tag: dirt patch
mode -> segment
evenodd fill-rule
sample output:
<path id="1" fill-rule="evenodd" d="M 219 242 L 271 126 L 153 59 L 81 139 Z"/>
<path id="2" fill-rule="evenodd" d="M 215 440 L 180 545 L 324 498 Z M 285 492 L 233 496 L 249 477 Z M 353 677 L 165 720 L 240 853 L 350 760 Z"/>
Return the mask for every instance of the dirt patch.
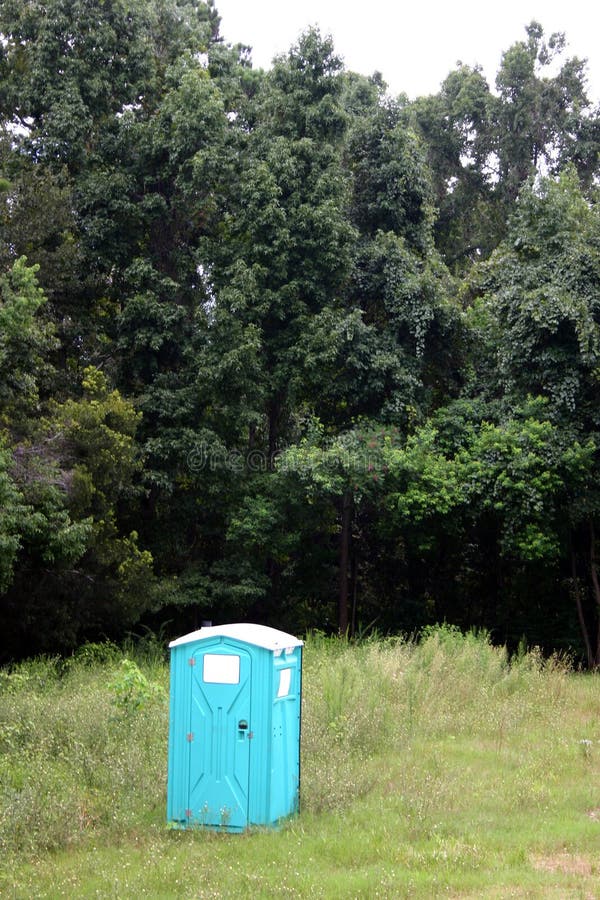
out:
<path id="1" fill-rule="evenodd" d="M 586 857 L 579 855 L 564 852 L 545 856 L 531 857 L 531 863 L 535 869 L 543 871 L 556 872 L 589 876 L 593 874 L 596 870 L 596 866 Z"/>

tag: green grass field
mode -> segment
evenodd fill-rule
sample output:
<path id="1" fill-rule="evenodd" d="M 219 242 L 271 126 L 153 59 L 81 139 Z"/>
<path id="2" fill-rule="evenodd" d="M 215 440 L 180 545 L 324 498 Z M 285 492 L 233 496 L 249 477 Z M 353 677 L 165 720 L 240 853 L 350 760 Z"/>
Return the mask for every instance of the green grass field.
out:
<path id="1" fill-rule="evenodd" d="M 301 814 L 276 830 L 254 830 L 242 835 L 169 831 L 165 825 L 168 669 L 152 641 L 127 653 L 112 646 L 86 646 L 71 661 L 33 660 L 0 674 L 0 896 L 17 898 L 74 897 L 124 898 L 317 897 L 327 898 L 466 897 L 600 898 L 600 677 L 575 673 L 563 661 L 545 661 L 534 651 L 509 661 L 504 650 L 490 646 L 486 638 L 443 629 L 432 630 L 418 642 L 373 640 L 356 645 L 315 636 L 306 642 L 304 674 Z"/>

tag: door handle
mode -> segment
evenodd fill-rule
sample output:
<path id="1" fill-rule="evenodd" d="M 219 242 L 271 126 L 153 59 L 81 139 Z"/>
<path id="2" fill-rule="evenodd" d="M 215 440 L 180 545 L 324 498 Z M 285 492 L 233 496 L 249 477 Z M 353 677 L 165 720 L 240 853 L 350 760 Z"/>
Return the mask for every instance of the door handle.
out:
<path id="1" fill-rule="evenodd" d="M 238 726 L 239 730 L 243 731 L 248 729 L 248 723 L 247 721 L 243 719 L 239 721 Z"/>

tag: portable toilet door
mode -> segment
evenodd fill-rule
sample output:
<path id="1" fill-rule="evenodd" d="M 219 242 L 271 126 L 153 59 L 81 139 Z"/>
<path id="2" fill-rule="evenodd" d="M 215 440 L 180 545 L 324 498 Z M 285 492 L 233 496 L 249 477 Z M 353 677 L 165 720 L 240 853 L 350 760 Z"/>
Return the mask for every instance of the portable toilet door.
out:
<path id="1" fill-rule="evenodd" d="M 177 827 L 204 826 L 240 832 L 252 824 L 269 825 L 295 810 L 299 786 L 299 732 L 302 641 L 277 630 L 257 625 L 237 624 L 204 628 L 171 642 L 171 673 L 168 792 L 168 820 Z"/>

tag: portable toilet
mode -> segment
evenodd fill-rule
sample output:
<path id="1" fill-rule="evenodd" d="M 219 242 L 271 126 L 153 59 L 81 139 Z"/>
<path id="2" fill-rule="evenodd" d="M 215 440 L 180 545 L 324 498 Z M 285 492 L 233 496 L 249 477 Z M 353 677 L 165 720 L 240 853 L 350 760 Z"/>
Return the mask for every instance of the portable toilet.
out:
<path id="1" fill-rule="evenodd" d="M 231 624 L 202 628 L 170 642 L 171 662 L 167 818 L 173 827 L 205 826 L 235 832 L 241 831 L 251 825 L 273 825 L 299 808 L 302 641 L 279 630 L 256 624 Z"/>

